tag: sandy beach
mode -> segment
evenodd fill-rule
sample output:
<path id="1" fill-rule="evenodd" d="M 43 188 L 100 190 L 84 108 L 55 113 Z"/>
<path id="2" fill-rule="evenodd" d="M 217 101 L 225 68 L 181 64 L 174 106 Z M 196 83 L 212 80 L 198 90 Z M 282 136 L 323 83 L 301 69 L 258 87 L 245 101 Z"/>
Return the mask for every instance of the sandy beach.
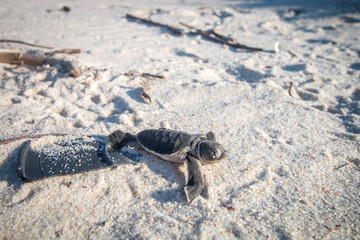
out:
<path id="1" fill-rule="evenodd" d="M 360 0 L 305 1 L 300 4 L 295 1 L 214 1 L 167 1 L 163 0 L 139 1 L 16 1 L 4 0 L 0 5 L 0 39 L 18 40 L 54 48 L 48 49 L 11 42 L 0 42 L 0 52 L 19 52 L 42 57 L 47 52 L 68 48 L 81 49 L 81 53 L 71 54 L 59 53 L 49 56 L 71 64 L 81 71 L 75 77 L 61 65 L 30 66 L 25 64 L 0 63 L 0 132 L 0 239 L 283 239 L 360 239 Z M 89 136 L 97 136 L 105 141 L 107 136 L 116 130 L 134 133 L 153 128 L 166 128 L 188 132 L 197 136 L 212 130 L 227 152 L 227 159 L 217 164 L 203 166 L 205 188 L 200 197 L 188 204 L 184 191 L 185 179 L 183 165 L 164 161 L 142 150 L 130 149 L 139 162 L 91 172 L 51 178 L 26 184 L 17 176 L 18 156 L 21 145 L 32 136 L 44 136 L 30 140 L 34 149 L 56 142 Z M 207 33 L 211 32 L 226 36 L 226 41 L 263 49 L 258 51 L 240 49 L 208 39 L 185 24 Z M 182 35 L 175 34 L 168 28 L 129 18 L 128 14 L 181 29 Z"/>

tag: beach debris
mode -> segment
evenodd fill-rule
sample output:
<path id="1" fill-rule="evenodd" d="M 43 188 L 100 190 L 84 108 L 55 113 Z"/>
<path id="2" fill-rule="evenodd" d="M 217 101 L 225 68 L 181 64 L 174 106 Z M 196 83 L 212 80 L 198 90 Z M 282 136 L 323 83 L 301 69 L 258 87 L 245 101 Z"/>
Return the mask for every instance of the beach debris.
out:
<path id="1" fill-rule="evenodd" d="M 348 163 L 347 163 L 342 166 L 341 166 L 337 168 L 334 169 L 336 170 L 340 170 L 349 166 L 354 165 L 356 165 L 352 162 Z"/>
<path id="2" fill-rule="evenodd" d="M 10 207 L 10 208 L 14 206 L 18 205 L 24 202 L 26 202 L 33 198 L 35 194 L 40 190 L 38 189 L 34 190 L 32 190 L 28 193 L 26 197 L 20 200 L 19 201 L 12 204 L 6 207 Z"/>
<path id="3" fill-rule="evenodd" d="M 60 176 L 73 174 L 91 171 L 105 168 L 109 168 L 125 164 L 136 164 L 137 162 L 124 155 L 119 149 L 115 149 L 104 141 L 97 137 L 88 137 L 65 140 L 48 144 L 40 148 L 33 149 L 31 146 L 31 139 L 22 144 L 18 158 L 19 163 L 18 174 L 23 180 L 25 182 L 31 182 L 55 176 Z"/>
<path id="4" fill-rule="evenodd" d="M 53 47 L 50 47 L 42 45 L 34 44 L 23 41 L 17 40 L 4 39 L 0 39 L 0 43 L 14 43 L 26 45 L 34 47 L 49 49 L 53 49 Z"/>
<path id="5" fill-rule="evenodd" d="M 65 48 L 67 49 L 63 49 L 47 52 L 43 53 L 46 55 L 52 55 L 60 53 L 65 54 L 74 54 L 81 53 L 81 49 L 75 49 Z"/>
<path id="6" fill-rule="evenodd" d="M 292 81 L 291 83 L 290 81 L 290 87 L 289 85 L 288 93 L 290 96 L 300 100 L 309 101 L 316 101 L 318 100 L 318 96 L 316 95 L 320 92 L 316 89 L 305 89 L 305 91 L 304 91 L 300 89 L 296 88 Z"/>
<path id="7" fill-rule="evenodd" d="M 150 91 L 151 87 L 151 85 L 147 83 L 143 78 L 141 81 L 141 85 L 143 86 L 142 90 L 140 94 L 140 96 L 146 103 L 150 104 L 152 103 L 152 99 L 148 93 Z"/>
<path id="8" fill-rule="evenodd" d="M 33 66 L 40 66 L 48 64 L 48 65 L 57 67 L 59 66 L 61 67 L 61 71 L 70 73 L 69 75 L 75 78 L 79 76 L 80 75 L 82 71 L 80 67 L 76 66 L 76 64 L 70 61 L 66 61 L 62 59 L 52 58 L 41 56 L 30 54 L 28 54 L 16 51 L 0 51 L 0 63 L 21 64 L 25 64 Z"/>
<path id="9" fill-rule="evenodd" d="M 294 82 L 290 82 L 290 85 L 288 90 L 288 94 L 292 97 L 296 98 L 297 99 L 301 99 L 297 92 L 295 87 L 293 83 Z"/>
<path id="10" fill-rule="evenodd" d="M 125 76 L 130 77 L 136 77 L 138 76 L 146 78 L 160 79 L 164 79 L 165 81 L 166 77 L 164 76 L 159 74 L 143 73 L 138 72 L 134 71 L 128 71 L 124 73 Z"/>
<path id="11" fill-rule="evenodd" d="M 349 159 L 351 160 L 346 160 L 349 162 L 337 168 L 334 169 L 336 170 L 340 170 L 349 166 L 354 166 L 360 169 L 360 160 L 358 159 Z"/>
<path id="12" fill-rule="evenodd" d="M 236 209 L 230 205 L 227 205 L 227 209 L 230 211 L 234 211 Z"/>
<path id="13" fill-rule="evenodd" d="M 294 57 L 298 57 L 297 53 L 293 52 L 295 51 L 290 50 L 286 51 L 292 56 Z"/>
<path id="14" fill-rule="evenodd" d="M 218 33 L 213 29 L 207 31 L 199 29 L 188 24 L 181 22 L 180 23 L 180 24 L 192 30 L 191 34 L 196 34 L 200 35 L 209 40 L 226 45 L 238 49 L 242 49 L 250 51 L 262 51 L 264 50 L 260 48 L 250 47 L 239 43 L 236 39 L 225 36 Z"/>
<path id="15" fill-rule="evenodd" d="M 217 142 L 214 132 L 209 132 L 199 138 L 184 132 L 166 129 L 160 128 L 162 129 L 153 129 L 145 130 L 135 135 L 118 130 L 109 135 L 109 144 L 116 149 L 121 149 L 134 142 L 146 151 L 155 155 L 165 160 L 177 163 L 185 163 L 186 169 L 186 184 L 184 189 L 188 202 L 191 202 L 200 195 L 204 187 L 204 182 L 201 167 L 202 164 L 210 164 L 218 162 L 225 158 L 225 150 L 222 145 Z"/>
<path id="16" fill-rule="evenodd" d="M 225 36 L 218 33 L 213 29 L 206 31 L 199 29 L 182 22 L 178 22 L 182 25 L 190 29 L 191 30 L 190 34 L 197 34 L 202 36 L 209 40 L 219 43 L 224 44 L 237 49 L 242 49 L 250 51 L 262 51 L 264 50 L 260 48 L 250 47 L 239 43 L 236 39 Z M 161 22 L 156 22 L 150 19 L 147 19 L 135 16 L 131 14 L 127 14 L 126 17 L 130 19 L 134 19 L 135 20 L 153 25 L 162 27 L 166 27 L 169 30 L 176 35 L 181 36 L 185 34 L 184 30 L 172 26 L 167 24 L 159 23 Z"/>
<path id="17" fill-rule="evenodd" d="M 97 81 L 99 78 L 99 71 L 97 68 L 95 71 L 94 77 L 94 81 Z"/>
<path id="18" fill-rule="evenodd" d="M 170 31 L 174 34 L 176 35 L 180 35 L 180 36 L 184 34 L 184 31 L 182 29 L 174 27 L 170 25 L 161 23 L 160 22 L 156 22 L 150 19 L 147 19 L 143 18 L 130 14 L 126 14 L 126 17 L 129 19 L 137 20 L 138 21 L 153 25 L 167 28 Z"/>
<path id="19" fill-rule="evenodd" d="M 75 78 L 79 77 L 82 73 L 82 68 L 79 66 L 75 66 L 73 67 L 72 67 L 69 73 L 69 76 Z"/>
<path id="20" fill-rule="evenodd" d="M 70 12 L 71 10 L 72 9 L 68 6 L 64 5 L 60 10 L 66 12 Z"/>

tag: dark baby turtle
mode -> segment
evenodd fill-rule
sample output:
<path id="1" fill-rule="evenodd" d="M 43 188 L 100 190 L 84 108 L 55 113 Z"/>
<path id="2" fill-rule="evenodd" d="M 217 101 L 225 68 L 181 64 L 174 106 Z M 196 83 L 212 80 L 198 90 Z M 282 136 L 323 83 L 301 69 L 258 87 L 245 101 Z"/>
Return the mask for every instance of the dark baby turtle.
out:
<path id="1" fill-rule="evenodd" d="M 134 135 L 120 131 L 116 131 L 109 135 L 108 139 L 110 144 L 113 148 L 121 148 L 127 145 L 128 143 L 136 141 L 143 149 L 165 160 L 180 163 L 185 163 L 186 167 L 186 184 L 184 188 L 188 202 L 190 202 L 200 195 L 204 187 L 203 175 L 201 169 L 201 164 L 210 164 L 215 163 L 225 158 L 225 151 L 222 145 L 216 142 L 215 134 L 213 132 L 209 132 L 203 136 L 199 137 L 194 136 L 185 132 L 166 129 L 149 129 Z"/>

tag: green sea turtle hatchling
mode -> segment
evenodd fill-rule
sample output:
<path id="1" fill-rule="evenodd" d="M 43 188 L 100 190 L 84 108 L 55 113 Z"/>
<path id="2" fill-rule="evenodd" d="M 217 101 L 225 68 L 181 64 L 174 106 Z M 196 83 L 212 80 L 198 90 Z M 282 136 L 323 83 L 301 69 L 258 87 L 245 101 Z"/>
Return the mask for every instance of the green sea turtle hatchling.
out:
<path id="1" fill-rule="evenodd" d="M 222 145 L 216 142 L 215 134 L 213 132 L 209 132 L 199 138 L 185 132 L 165 129 L 150 129 L 139 132 L 137 135 L 128 134 L 118 130 L 109 135 L 108 139 L 111 146 L 116 149 L 120 149 L 130 143 L 135 142 L 148 152 L 168 161 L 179 163 L 185 163 L 186 167 L 186 184 L 184 188 L 187 199 L 190 202 L 200 195 L 204 187 L 203 175 L 201 169 L 201 164 L 210 164 L 218 162 L 225 158 L 225 151 Z"/>

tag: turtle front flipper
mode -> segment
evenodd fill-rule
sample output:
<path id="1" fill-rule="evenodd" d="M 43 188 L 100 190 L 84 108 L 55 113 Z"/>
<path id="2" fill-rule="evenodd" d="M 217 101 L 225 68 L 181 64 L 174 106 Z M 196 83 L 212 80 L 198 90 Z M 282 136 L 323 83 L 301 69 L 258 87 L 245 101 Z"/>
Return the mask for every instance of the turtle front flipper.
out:
<path id="1" fill-rule="evenodd" d="M 136 137 L 129 133 L 125 133 L 119 130 L 116 130 L 108 136 L 109 143 L 112 147 L 122 149 L 120 148 L 124 147 L 127 143 L 137 141 Z"/>
<path id="2" fill-rule="evenodd" d="M 206 141 L 214 141 L 215 143 L 216 139 L 216 136 L 214 132 L 210 131 L 206 133 L 201 136 L 200 137 L 201 140 Z"/>
<path id="3" fill-rule="evenodd" d="M 197 159 L 189 155 L 188 154 L 185 160 L 186 170 L 186 184 L 184 188 L 184 189 L 188 202 L 192 202 L 194 199 L 200 195 L 204 187 L 204 182 L 202 173 L 201 168 L 201 162 Z"/>
<path id="4" fill-rule="evenodd" d="M 216 141 L 216 136 L 214 132 L 210 131 L 205 134 L 206 138 L 210 141 Z"/>

